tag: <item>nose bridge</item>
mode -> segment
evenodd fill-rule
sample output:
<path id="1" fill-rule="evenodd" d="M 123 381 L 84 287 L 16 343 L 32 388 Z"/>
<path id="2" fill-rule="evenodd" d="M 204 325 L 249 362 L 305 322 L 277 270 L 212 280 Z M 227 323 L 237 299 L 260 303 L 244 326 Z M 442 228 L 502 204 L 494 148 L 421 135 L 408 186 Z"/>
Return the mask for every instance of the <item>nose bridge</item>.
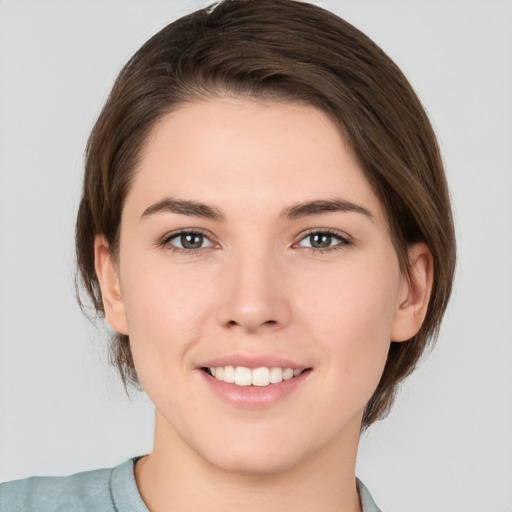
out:
<path id="1" fill-rule="evenodd" d="M 290 313 L 285 289 L 283 285 L 283 276 L 279 264 L 278 257 L 270 250 L 252 246 L 241 250 L 235 251 L 226 263 L 226 270 L 225 293 L 219 308 L 219 321 L 226 327 L 238 327 L 247 331 L 253 331 L 283 326 L 288 322 Z"/>

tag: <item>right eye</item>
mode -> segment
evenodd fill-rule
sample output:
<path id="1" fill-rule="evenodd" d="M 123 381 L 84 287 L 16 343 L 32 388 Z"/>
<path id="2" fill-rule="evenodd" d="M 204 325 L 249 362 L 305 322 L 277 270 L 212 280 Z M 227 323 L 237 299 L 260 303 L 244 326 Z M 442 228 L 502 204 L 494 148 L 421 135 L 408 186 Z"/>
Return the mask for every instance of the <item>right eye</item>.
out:
<path id="1" fill-rule="evenodd" d="M 174 249 L 181 251 L 191 251 L 203 249 L 208 247 L 212 247 L 215 245 L 207 236 L 200 232 L 192 231 L 182 231 L 166 237 L 164 241 L 164 244 Z"/>

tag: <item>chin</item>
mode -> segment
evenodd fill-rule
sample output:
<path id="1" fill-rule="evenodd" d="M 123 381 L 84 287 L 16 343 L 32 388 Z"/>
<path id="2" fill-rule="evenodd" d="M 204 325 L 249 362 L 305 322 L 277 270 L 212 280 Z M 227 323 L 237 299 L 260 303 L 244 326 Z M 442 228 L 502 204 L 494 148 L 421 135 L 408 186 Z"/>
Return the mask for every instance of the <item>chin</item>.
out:
<path id="1" fill-rule="evenodd" d="M 284 454 L 282 450 L 273 452 L 254 450 L 241 449 L 232 451 L 227 457 L 217 453 L 209 460 L 212 464 L 222 471 L 243 476 L 254 477 L 262 477 L 274 475 L 285 472 L 296 466 L 300 463 L 301 458 L 299 454 Z"/>
<path id="2" fill-rule="evenodd" d="M 244 476 L 261 477 L 274 475 L 303 467 L 308 467 L 316 455 L 322 452 L 333 442 L 329 437 L 325 438 L 316 432 L 303 431 L 299 428 L 293 429 L 289 424 L 285 430 L 277 425 L 272 425 L 275 428 L 241 429 L 236 434 L 232 431 L 213 443 L 209 440 L 201 447 L 196 445 L 199 454 L 209 463 L 221 471 Z"/>

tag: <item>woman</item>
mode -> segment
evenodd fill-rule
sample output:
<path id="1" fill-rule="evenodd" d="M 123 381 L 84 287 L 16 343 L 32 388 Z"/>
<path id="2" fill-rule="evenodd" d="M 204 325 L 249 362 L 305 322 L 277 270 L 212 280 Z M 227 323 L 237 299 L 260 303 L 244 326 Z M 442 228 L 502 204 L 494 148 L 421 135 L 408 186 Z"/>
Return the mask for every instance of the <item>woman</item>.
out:
<path id="1" fill-rule="evenodd" d="M 372 41 L 342 20 L 317 7 L 287 0 L 235 0 L 193 13 L 164 28 L 138 51 L 123 69 L 94 128 L 88 144 L 83 194 L 77 221 L 77 258 L 82 281 L 95 307 L 117 333 L 113 341 L 117 364 L 125 383 L 140 383 L 156 407 L 154 450 L 116 468 L 54 479 L 31 479 L 2 485 L 1 510 L 177 510 L 230 509 L 378 510 L 365 487 L 354 478 L 359 433 L 388 412 L 398 383 L 410 373 L 438 328 L 449 297 L 453 275 L 455 247 L 448 192 L 435 137 L 421 105 L 401 72 Z"/>

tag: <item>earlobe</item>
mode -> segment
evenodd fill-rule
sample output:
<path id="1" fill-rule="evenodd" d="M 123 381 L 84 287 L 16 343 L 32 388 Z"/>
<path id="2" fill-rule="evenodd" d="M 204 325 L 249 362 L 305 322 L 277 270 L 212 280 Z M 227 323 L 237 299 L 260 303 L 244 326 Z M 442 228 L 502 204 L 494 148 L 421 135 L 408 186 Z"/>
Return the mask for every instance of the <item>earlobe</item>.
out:
<path id="1" fill-rule="evenodd" d="M 104 235 L 97 235 L 95 239 L 94 249 L 95 255 L 95 268 L 98 280 L 100 285 L 105 316 L 108 323 L 113 329 L 122 334 L 128 334 L 124 302 L 121 291 L 119 280 L 119 273 L 111 254 L 109 245 Z"/>
<path id="2" fill-rule="evenodd" d="M 403 286 L 398 298 L 397 305 L 391 328 L 391 340 L 398 342 L 407 341 L 417 334 L 424 320 L 426 315 L 431 293 L 433 280 L 433 258 L 430 250 L 426 244 L 422 243 L 418 243 L 410 247 L 409 252 L 409 259 L 411 263 L 410 279 L 404 278 Z"/>

